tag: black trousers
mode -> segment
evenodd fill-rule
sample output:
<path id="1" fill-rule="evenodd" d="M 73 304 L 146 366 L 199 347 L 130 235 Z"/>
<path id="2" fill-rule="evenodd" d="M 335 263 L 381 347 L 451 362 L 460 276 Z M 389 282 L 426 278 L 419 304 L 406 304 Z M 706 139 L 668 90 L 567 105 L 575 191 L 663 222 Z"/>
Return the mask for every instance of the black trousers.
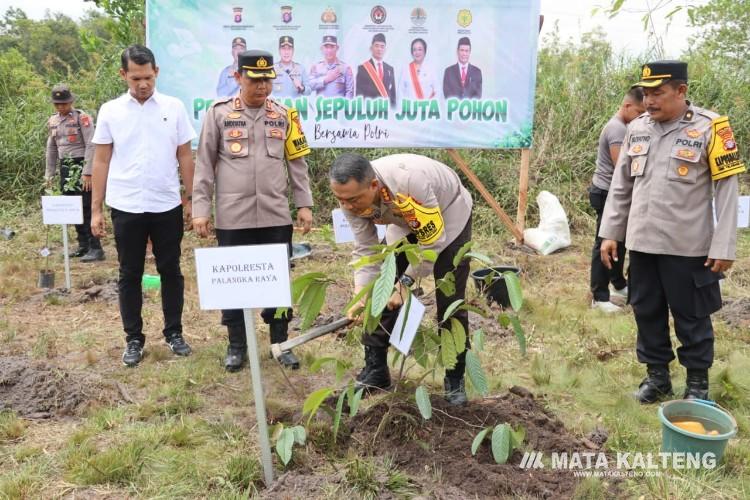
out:
<path id="1" fill-rule="evenodd" d="M 436 281 L 444 277 L 448 272 L 453 271 L 455 278 L 455 293 L 450 296 L 444 295 L 440 290 L 436 290 L 437 322 L 441 323 L 444 313 L 450 304 L 457 300 L 465 298 L 466 285 L 470 270 L 468 260 L 463 260 L 454 270 L 453 259 L 459 249 L 467 242 L 471 240 L 472 232 L 472 221 L 471 216 L 462 232 L 439 254 L 433 269 L 433 276 Z M 380 347 L 388 347 L 390 334 L 394 327 L 400 309 L 390 311 L 386 308 L 382 314 L 380 324 L 372 334 L 363 334 L 362 343 L 369 346 Z M 468 311 L 462 310 L 457 312 L 453 315 L 462 325 L 466 333 L 466 348 L 470 347 Z M 455 378 L 463 377 L 465 369 L 465 352 L 460 355 L 456 366 L 451 370 L 446 370 L 446 375 Z M 397 277 L 401 276 L 409 265 L 404 252 L 397 255 Z M 416 237 L 410 233 L 407 238 L 410 243 L 417 243 Z"/>
<path id="2" fill-rule="evenodd" d="M 101 249 L 101 244 L 99 239 L 94 236 L 91 231 L 91 205 L 92 195 L 91 191 L 83 191 L 81 179 L 75 186 L 67 186 L 71 173 L 72 166 L 82 169 L 84 162 L 84 158 L 75 158 L 67 159 L 60 163 L 60 187 L 63 195 L 77 196 L 82 195 L 83 223 L 75 225 L 78 244 L 80 248 L 86 248 Z"/>
<path id="3" fill-rule="evenodd" d="M 690 257 L 650 254 L 631 250 L 628 278 L 630 304 L 633 308 L 638 329 L 637 340 L 637 357 L 640 363 L 666 365 L 674 359 L 669 333 L 669 310 L 673 316 L 675 333 L 681 345 L 677 350 L 680 364 L 690 369 L 706 369 L 712 366 L 714 354 L 714 335 L 710 315 L 721 308 L 721 298 L 719 282 L 723 275 L 712 271 L 703 265 L 707 257 Z"/>
<path id="4" fill-rule="evenodd" d="M 608 192 L 593 185 L 589 187 L 589 198 L 591 206 L 596 212 L 597 216 L 595 240 L 591 255 L 590 286 L 594 301 L 605 302 L 610 300 L 609 283 L 619 290 L 625 287 L 627 283 L 623 275 L 626 249 L 624 242 L 618 242 L 617 248 L 618 258 L 618 262 L 613 262 L 612 269 L 608 270 L 601 261 L 600 250 L 603 239 L 598 236 Z"/>
<path id="5" fill-rule="evenodd" d="M 286 243 L 289 257 L 291 257 L 293 229 L 292 225 L 270 227 L 241 229 L 216 229 L 217 240 L 220 247 L 280 243 Z M 246 342 L 244 331 L 245 322 L 242 309 L 234 309 L 232 310 L 222 310 L 222 324 L 229 327 L 230 337 L 230 343 L 244 346 Z M 291 307 L 280 319 L 275 319 L 276 308 L 264 308 L 261 313 L 261 317 L 266 324 L 277 323 L 282 323 L 286 326 L 292 318 L 292 311 Z M 243 335 L 239 336 L 239 328 L 233 327 L 241 327 Z"/>
<path id="6" fill-rule="evenodd" d="M 136 340 L 144 342 L 142 314 L 142 283 L 147 243 L 150 238 L 158 272 L 161 278 L 161 295 L 164 324 L 163 334 L 167 338 L 173 335 L 182 333 L 182 323 L 181 319 L 184 301 L 184 279 L 180 268 L 181 242 L 183 235 L 183 217 L 182 204 L 168 211 L 159 213 L 130 213 L 111 208 L 111 213 L 119 264 L 119 279 L 118 283 L 120 312 L 127 341 Z"/>

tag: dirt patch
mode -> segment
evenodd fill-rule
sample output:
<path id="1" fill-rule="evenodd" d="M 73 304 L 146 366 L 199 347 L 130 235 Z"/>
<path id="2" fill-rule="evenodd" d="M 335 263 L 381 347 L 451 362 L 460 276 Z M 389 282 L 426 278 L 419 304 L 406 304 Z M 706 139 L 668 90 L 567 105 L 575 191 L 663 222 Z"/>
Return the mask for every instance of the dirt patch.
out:
<path id="1" fill-rule="evenodd" d="M 82 303 L 95 301 L 114 302 L 118 300 L 119 294 L 117 280 L 110 280 L 102 284 L 93 284 L 81 290 L 75 291 L 71 296 L 71 301 Z"/>
<path id="2" fill-rule="evenodd" d="M 519 388 L 498 398 L 476 401 L 462 408 L 451 407 L 439 396 L 433 397 L 433 418 L 425 424 L 413 404 L 401 404 L 391 410 L 390 424 L 382 428 L 376 444 L 369 451 L 375 454 L 380 450 L 389 450 L 400 469 L 417 477 L 423 475 L 425 470 L 442 470 L 442 483 L 458 488 L 467 495 L 483 497 L 529 496 L 535 498 L 569 498 L 573 493 L 579 481 L 568 472 L 543 469 L 524 470 L 519 467 L 523 454 L 516 449 L 508 463 L 501 465 L 494 463 L 488 441 L 481 446 L 475 457 L 471 456 L 471 442 L 481 428 L 507 422 L 515 427 L 520 425 L 526 429 L 526 449 L 548 453 L 558 452 L 589 451 L 589 446 L 566 430 L 561 421 L 548 411 L 526 390 Z M 360 416 L 354 426 L 353 441 L 370 444 L 387 410 L 386 405 L 378 405 Z"/>
<path id="3" fill-rule="evenodd" d="M 63 288 L 59 288 L 44 290 L 29 296 L 28 301 L 33 304 L 41 304 L 47 302 L 53 302 L 71 304 L 93 302 L 105 302 L 109 303 L 118 301 L 118 289 L 116 280 L 112 280 L 99 284 L 89 283 L 84 287 L 79 289 L 67 290 Z"/>
<path id="4" fill-rule="evenodd" d="M 715 314 L 715 317 L 722 320 L 731 326 L 746 328 L 750 328 L 750 297 L 745 297 L 747 298 L 726 299 L 723 304 L 722 309 Z"/>
<path id="5" fill-rule="evenodd" d="M 0 357 L 0 410 L 11 410 L 26 418 L 52 418 L 77 414 L 91 404 L 109 402 L 117 399 L 116 389 L 94 374 L 64 370 L 40 361 L 35 361 L 20 357 Z"/>
<path id="6" fill-rule="evenodd" d="M 537 469 L 523 469 L 519 466 L 524 452 L 515 449 L 508 463 L 500 465 L 495 463 L 491 453 L 489 439 L 484 442 L 475 456 L 471 456 L 471 445 L 475 435 L 483 428 L 509 422 L 514 427 L 523 426 L 526 431 L 524 450 L 544 452 L 547 457 L 553 452 L 583 452 L 598 451 L 607 438 L 606 430 L 598 429 L 588 437 L 577 437 L 566 430 L 562 422 L 526 389 L 514 386 L 506 395 L 471 402 L 467 407 L 456 408 L 449 406 L 439 395 L 432 398 L 433 416 L 425 423 L 414 404 L 404 401 L 395 403 L 389 408 L 387 403 L 375 405 L 356 417 L 349 427 L 350 435 L 345 441 L 350 448 L 346 455 L 370 456 L 380 461 L 387 455 L 398 469 L 411 477 L 420 494 L 433 498 L 495 498 L 518 497 L 541 498 L 571 498 L 580 480 L 567 470 Z M 275 498 L 316 497 L 321 494 L 320 477 L 311 471 L 296 470 L 286 474 L 283 481 L 278 482 L 262 497 Z M 343 478 L 328 478 L 328 482 L 340 483 Z M 617 488 L 616 484 L 610 483 L 610 488 Z"/>

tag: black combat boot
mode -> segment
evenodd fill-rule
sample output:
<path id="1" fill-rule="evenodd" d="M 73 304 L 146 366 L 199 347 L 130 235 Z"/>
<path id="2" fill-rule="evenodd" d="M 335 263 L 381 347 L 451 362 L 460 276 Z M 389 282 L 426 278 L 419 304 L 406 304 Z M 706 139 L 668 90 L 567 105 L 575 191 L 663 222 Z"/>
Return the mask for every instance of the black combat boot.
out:
<path id="1" fill-rule="evenodd" d="M 358 376 L 355 386 L 356 389 L 364 388 L 367 390 L 375 388 L 384 389 L 388 389 L 391 385 L 390 375 L 387 363 L 387 346 L 383 347 L 364 346 L 365 354 L 365 366 Z"/>
<path id="2" fill-rule="evenodd" d="M 446 376 L 444 379 L 444 388 L 445 392 L 444 397 L 452 406 L 464 406 L 468 401 L 465 389 L 465 381 L 464 377 L 456 378 Z"/>
<path id="3" fill-rule="evenodd" d="M 696 399 L 707 400 L 709 387 L 708 370 L 706 369 L 687 369 L 686 388 L 682 399 Z"/>
<path id="4" fill-rule="evenodd" d="M 642 404 L 652 404 L 665 397 L 673 395 L 668 365 L 648 365 L 647 370 L 647 377 L 641 383 L 635 394 L 635 398 Z"/>
<path id="5" fill-rule="evenodd" d="M 241 370 L 247 359 L 247 353 L 246 338 L 244 328 L 241 326 L 228 326 L 228 331 L 229 343 L 227 349 L 227 353 L 224 361 L 225 369 L 230 372 L 235 372 Z"/>
<path id="6" fill-rule="evenodd" d="M 444 398 L 453 406 L 464 406 L 468 401 L 465 389 L 465 369 L 466 349 L 462 353 L 458 354 L 456 364 L 453 369 L 447 370 L 444 379 Z"/>
<path id="7" fill-rule="evenodd" d="M 278 344 L 284 342 L 288 339 L 288 321 L 274 321 L 269 324 L 270 338 L 272 344 Z M 284 350 L 277 360 L 283 367 L 290 368 L 294 370 L 299 369 L 300 364 L 298 359 L 291 350 Z"/>

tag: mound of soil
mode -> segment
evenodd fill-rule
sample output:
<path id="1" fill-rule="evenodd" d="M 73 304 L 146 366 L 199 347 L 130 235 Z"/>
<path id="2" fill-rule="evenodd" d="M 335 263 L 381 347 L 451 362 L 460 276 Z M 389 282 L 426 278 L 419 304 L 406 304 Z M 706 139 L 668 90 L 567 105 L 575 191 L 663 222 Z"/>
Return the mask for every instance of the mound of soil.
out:
<path id="1" fill-rule="evenodd" d="M 548 453 L 557 452 L 590 451 L 583 440 L 570 434 L 559 419 L 549 412 L 525 389 L 515 388 L 499 398 L 474 401 L 465 407 L 457 408 L 451 407 L 439 396 L 433 397 L 433 415 L 430 421 L 424 422 L 413 404 L 404 404 L 392 409 L 388 425 L 381 427 L 380 435 L 370 451 L 377 454 L 386 452 L 392 455 L 400 469 L 417 477 L 427 470 L 442 469 L 442 483 L 458 488 L 469 496 L 489 497 L 528 496 L 535 498 L 568 498 L 574 493 L 578 480 L 568 471 L 541 469 L 521 469 L 519 465 L 523 454 L 516 450 L 507 464 L 498 465 L 493 460 L 488 439 L 480 448 L 476 456 L 471 456 L 471 445 L 474 437 L 482 428 L 508 422 L 514 427 L 523 426 L 526 430 L 525 447 L 530 450 Z M 387 410 L 387 405 L 378 405 L 360 416 L 354 426 L 353 440 L 370 444 Z"/>
<path id="2" fill-rule="evenodd" d="M 601 436 L 576 437 L 526 389 L 514 386 L 507 394 L 498 397 L 472 401 L 465 407 L 453 408 L 439 396 L 433 396 L 433 418 L 425 422 L 413 403 L 399 401 L 390 407 L 385 403 L 373 406 L 359 415 L 350 423 L 347 455 L 390 457 L 397 468 L 411 477 L 421 494 L 433 498 L 571 498 L 580 480 L 568 470 L 523 469 L 519 466 L 524 452 L 515 450 L 507 463 L 499 465 L 493 459 L 488 438 L 480 447 L 476 456 L 471 456 L 471 445 L 475 435 L 483 428 L 505 423 L 524 428 L 526 435 L 523 447 L 528 451 L 543 452 L 546 457 L 553 452 L 584 452 L 598 449 L 607 438 L 606 431 L 598 429 Z M 285 473 L 267 492 L 261 492 L 264 498 L 295 498 L 301 495 L 312 499 L 322 494 L 320 477 L 313 470 L 296 469 Z M 329 477 L 329 482 L 342 483 L 341 477 Z M 381 491 L 385 498 L 391 498 L 390 491 Z"/>
<path id="3" fill-rule="evenodd" d="M 82 372 L 72 372 L 57 368 L 41 361 L 33 361 L 25 357 L 0 357 L 0 410 L 11 410 L 26 418 L 49 418 L 73 415 L 88 404 L 97 401 L 110 401 L 115 399 L 116 394 L 113 388 L 94 375 Z"/>
<path id="4" fill-rule="evenodd" d="M 736 299 L 726 299 L 722 305 L 722 309 L 715 314 L 716 317 L 724 321 L 729 325 L 737 327 L 750 328 L 750 298 L 738 298 Z"/>

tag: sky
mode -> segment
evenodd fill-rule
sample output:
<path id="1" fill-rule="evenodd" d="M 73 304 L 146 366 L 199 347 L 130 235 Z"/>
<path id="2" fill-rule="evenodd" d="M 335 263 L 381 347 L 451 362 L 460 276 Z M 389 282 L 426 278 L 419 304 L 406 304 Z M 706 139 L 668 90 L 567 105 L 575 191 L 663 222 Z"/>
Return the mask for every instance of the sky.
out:
<path id="1" fill-rule="evenodd" d="M 541 34 L 542 38 L 553 31 L 556 23 L 562 40 L 580 41 L 580 36 L 598 26 L 602 27 L 615 52 L 636 56 L 644 53 L 650 48 L 641 18 L 650 5 L 668 4 L 657 11 L 655 18 L 656 32 L 663 40 L 665 58 L 677 58 L 688 46 L 689 36 L 694 33 L 687 27 L 687 16 L 684 8 L 674 16 L 669 24 L 664 20 L 664 16 L 675 7 L 707 3 L 706 0 L 626 0 L 622 11 L 611 20 L 602 11 L 592 15 L 592 11 L 596 8 L 602 9 L 610 4 L 610 0 L 541 0 L 541 12 L 546 17 Z M 21 7 L 31 19 L 42 19 L 46 11 L 61 12 L 77 20 L 88 10 L 95 8 L 94 3 L 81 0 L 0 0 L 0 13 L 4 13 L 10 6 Z"/>

